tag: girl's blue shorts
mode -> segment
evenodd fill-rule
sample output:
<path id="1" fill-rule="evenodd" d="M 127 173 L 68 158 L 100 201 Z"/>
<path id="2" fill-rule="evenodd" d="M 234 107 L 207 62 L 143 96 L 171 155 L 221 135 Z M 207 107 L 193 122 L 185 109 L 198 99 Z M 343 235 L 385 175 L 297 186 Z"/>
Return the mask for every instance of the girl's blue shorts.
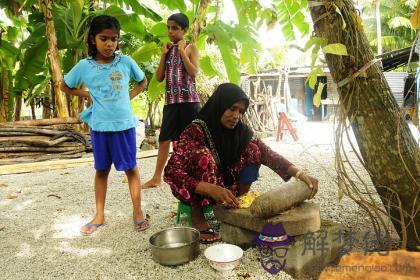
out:
<path id="1" fill-rule="evenodd" d="M 110 168 L 113 163 L 117 171 L 124 171 L 132 169 L 136 166 L 136 136 L 135 127 L 127 130 L 115 132 L 100 132 L 91 130 L 91 140 L 94 158 L 94 165 L 96 170 L 106 170 Z"/>

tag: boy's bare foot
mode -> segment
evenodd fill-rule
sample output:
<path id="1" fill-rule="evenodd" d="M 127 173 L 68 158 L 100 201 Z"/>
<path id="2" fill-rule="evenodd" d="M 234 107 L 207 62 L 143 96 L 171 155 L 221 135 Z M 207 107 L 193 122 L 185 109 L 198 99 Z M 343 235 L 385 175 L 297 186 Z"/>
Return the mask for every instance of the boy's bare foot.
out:
<path id="1" fill-rule="evenodd" d="M 138 211 L 133 211 L 133 219 L 134 221 L 143 220 L 145 219 L 145 217 L 142 210 Z"/>
<path id="2" fill-rule="evenodd" d="M 134 229 L 138 231 L 142 231 L 148 229 L 150 226 L 150 217 L 148 214 L 144 215 L 142 210 L 141 212 L 133 213 L 133 219 Z"/>
<path id="3" fill-rule="evenodd" d="M 104 224 L 104 218 L 99 218 L 95 217 L 93 220 L 88 223 L 84 225 L 80 228 L 80 232 L 85 235 L 89 235 L 93 233 L 100 227 Z"/>
<path id="4" fill-rule="evenodd" d="M 162 180 L 159 180 L 152 178 L 141 186 L 142 189 L 153 188 L 162 186 Z"/>

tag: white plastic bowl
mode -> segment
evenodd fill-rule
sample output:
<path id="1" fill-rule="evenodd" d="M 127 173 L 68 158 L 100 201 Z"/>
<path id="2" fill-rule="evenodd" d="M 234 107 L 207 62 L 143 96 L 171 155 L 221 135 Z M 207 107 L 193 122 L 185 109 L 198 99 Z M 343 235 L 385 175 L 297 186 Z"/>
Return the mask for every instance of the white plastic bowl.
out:
<path id="1" fill-rule="evenodd" d="M 210 265 L 217 271 L 225 272 L 233 270 L 239 263 L 243 255 L 243 250 L 239 247 L 235 245 L 229 244 L 218 244 L 210 247 L 205 250 L 204 255 L 209 261 Z"/>

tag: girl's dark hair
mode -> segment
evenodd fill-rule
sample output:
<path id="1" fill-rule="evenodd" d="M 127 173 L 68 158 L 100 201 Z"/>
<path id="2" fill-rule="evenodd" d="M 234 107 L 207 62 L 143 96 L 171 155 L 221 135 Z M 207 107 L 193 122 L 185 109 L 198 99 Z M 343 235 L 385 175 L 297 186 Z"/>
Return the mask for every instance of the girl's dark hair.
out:
<path id="1" fill-rule="evenodd" d="M 174 21 L 183 29 L 187 29 L 189 26 L 189 22 L 188 18 L 185 14 L 181 13 L 176 13 L 169 16 L 168 21 L 170 20 Z"/>
<path id="2" fill-rule="evenodd" d="M 97 51 L 96 45 L 93 44 L 92 41 L 96 35 L 105 29 L 116 29 L 118 34 L 118 38 L 120 35 L 120 25 L 117 19 L 111 16 L 107 15 L 101 15 L 93 18 L 90 27 L 87 39 L 88 47 L 88 55 L 94 58 L 96 57 Z M 117 51 L 119 49 L 118 45 L 117 47 Z"/>

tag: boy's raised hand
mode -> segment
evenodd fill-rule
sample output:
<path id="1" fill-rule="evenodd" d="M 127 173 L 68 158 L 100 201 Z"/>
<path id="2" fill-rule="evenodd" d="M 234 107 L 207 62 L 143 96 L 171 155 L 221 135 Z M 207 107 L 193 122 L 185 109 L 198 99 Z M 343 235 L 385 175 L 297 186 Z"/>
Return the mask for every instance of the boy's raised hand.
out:
<path id="1" fill-rule="evenodd" d="M 178 50 L 181 51 L 185 50 L 186 45 L 186 41 L 185 40 L 181 40 L 177 43 L 178 47 Z"/>
<path id="2" fill-rule="evenodd" d="M 169 44 L 168 43 L 164 43 L 163 45 L 162 54 L 165 55 L 168 53 L 169 49 Z"/>

